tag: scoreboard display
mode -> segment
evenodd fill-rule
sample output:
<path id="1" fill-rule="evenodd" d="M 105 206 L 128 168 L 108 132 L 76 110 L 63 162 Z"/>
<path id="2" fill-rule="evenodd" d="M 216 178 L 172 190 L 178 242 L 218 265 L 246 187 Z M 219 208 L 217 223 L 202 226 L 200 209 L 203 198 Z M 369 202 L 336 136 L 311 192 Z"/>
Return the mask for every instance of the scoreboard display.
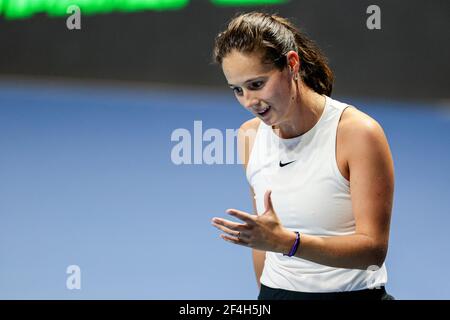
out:
<path id="1" fill-rule="evenodd" d="M 117 12 L 131 12 L 147 10 L 161 11 L 168 10 L 181 10 L 189 4 L 190 0 L 0 0 L 0 14 L 7 19 L 21 19 L 30 17 L 35 14 L 40 13 L 46 13 L 50 16 L 62 16 L 68 14 L 67 9 L 75 5 L 79 7 L 82 13 L 87 15 L 91 14 Z M 216 6 L 242 6 L 273 5 L 286 3 L 290 0 L 209 0 L 210 3 Z"/>

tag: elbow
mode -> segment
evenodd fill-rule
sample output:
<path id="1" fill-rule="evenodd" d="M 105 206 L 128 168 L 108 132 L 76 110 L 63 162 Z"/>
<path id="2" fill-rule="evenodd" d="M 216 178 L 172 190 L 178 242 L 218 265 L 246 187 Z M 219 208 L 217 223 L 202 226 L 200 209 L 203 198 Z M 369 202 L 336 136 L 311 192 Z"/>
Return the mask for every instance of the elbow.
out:
<path id="1" fill-rule="evenodd" d="M 387 254 L 387 245 L 383 244 L 381 245 L 377 245 L 372 248 L 370 256 L 369 262 L 366 266 L 366 270 L 370 270 L 375 271 L 382 267 L 385 261 Z"/>
<path id="2" fill-rule="evenodd" d="M 361 255 L 359 257 L 359 261 L 357 269 L 375 271 L 382 267 L 386 259 L 388 246 L 386 241 L 378 241 L 372 238 L 368 238 Z"/>
<path id="3" fill-rule="evenodd" d="M 366 270 L 370 270 L 375 271 L 379 269 L 383 266 L 385 259 L 386 258 L 377 258 L 373 260 L 371 264 L 367 266 Z"/>

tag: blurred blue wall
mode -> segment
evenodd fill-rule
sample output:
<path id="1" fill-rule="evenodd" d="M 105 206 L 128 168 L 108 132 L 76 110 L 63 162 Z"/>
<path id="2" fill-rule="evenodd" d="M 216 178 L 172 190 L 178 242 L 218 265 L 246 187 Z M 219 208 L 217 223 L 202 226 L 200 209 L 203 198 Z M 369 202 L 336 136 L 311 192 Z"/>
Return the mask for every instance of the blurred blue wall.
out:
<path id="1" fill-rule="evenodd" d="M 176 142 L 171 141 L 171 133 L 178 128 L 185 128 L 192 132 L 195 120 L 201 120 L 204 131 L 209 128 L 225 129 L 236 128 L 252 116 L 240 106 L 232 95 L 209 91 L 168 90 L 160 87 L 144 89 L 73 84 L 69 86 L 40 82 L 0 82 L 0 299 L 255 299 L 258 294 L 252 265 L 250 249 L 229 244 L 220 239 L 218 231 L 210 225 L 210 218 L 224 215 L 227 208 L 237 208 L 248 212 L 252 211 L 248 185 L 241 165 L 174 165 L 171 160 L 171 151 Z M 448 140 L 450 133 L 450 112 L 428 106 L 353 99 L 338 96 L 334 98 L 353 104 L 376 119 L 383 127 L 389 140 L 395 163 L 396 182 L 391 234 L 387 264 L 389 275 L 388 291 L 398 299 L 450 299 L 450 277 L 446 267 L 450 262 L 450 241 L 449 226 L 450 154 Z M 81 290 L 68 290 L 66 269 L 70 264 L 81 267 Z"/>

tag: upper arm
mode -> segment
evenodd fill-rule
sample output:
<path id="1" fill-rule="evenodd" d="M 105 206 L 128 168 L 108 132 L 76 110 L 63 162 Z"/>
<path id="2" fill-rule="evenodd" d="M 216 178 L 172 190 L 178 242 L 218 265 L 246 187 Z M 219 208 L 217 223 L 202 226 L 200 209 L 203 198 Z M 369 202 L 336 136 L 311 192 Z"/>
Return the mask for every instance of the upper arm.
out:
<path id="1" fill-rule="evenodd" d="M 238 139 L 238 153 L 240 161 L 243 166 L 245 172 L 247 167 L 253 145 L 256 135 L 257 127 L 258 123 L 258 119 L 253 118 L 243 123 L 239 129 L 237 137 Z M 254 197 L 255 196 L 253 188 L 250 185 L 250 190 L 252 201 L 254 214 L 257 214 L 256 207 L 256 203 Z"/>
<path id="2" fill-rule="evenodd" d="M 350 142 L 351 150 L 348 157 L 348 162 L 350 174 L 350 188 L 352 204 L 356 226 L 356 233 L 367 235 L 373 240 L 373 244 L 380 254 L 380 259 L 384 260 L 387 250 L 394 189 L 394 167 L 392 157 L 387 139 L 381 126 L 374 120 L 369 117 L 352 122 L 347 132 L 347 136 Z"/>
<path id="3" fill-rule="evenodd" d="M 238 130 L 237 139 L 238 143 L 238 147 L 237 149 L 239 158 L 241 165 L 242 163 L 245 170 L 250 159 L 250 155 L 256 135 L 257 129 L 257 119 L 254 118 L 247 121 L 242 124 Z"/>
<path id="4" fill-rule="evenodd" d="M 245 172 L 247 167 L 257 130 L 257 127 L 259 123 L 259 119 L 255 118 L 249 120 L 242 124 L 238 131 L 238 152 L 239 158 L 242 164 Z M 252 253 L 255 272 L 257 276 L 258 282 L 261 275 L 264 264 L 265 258 L 265 251 L 257 250 L 252 248 Z M 255 194 L 251 185 L 250 187 L 250 192 L 252 201 L 253 209 L 253 213 L 257 215 L 256 203 L 255 198 Z"/>

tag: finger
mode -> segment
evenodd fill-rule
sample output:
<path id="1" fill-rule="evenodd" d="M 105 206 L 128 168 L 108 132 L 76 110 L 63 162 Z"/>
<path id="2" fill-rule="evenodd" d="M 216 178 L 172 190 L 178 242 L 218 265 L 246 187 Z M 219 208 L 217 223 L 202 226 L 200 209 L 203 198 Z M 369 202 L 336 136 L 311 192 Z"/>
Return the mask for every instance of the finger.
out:
<path id="1" fill-rule="evenodd" d="M 226 212 L 231 215 L 234 216 L 243 221 L 246 222 L 251 225 L 255 224 L 255 216 L 239 210 L 233 209 L 228 209 Z"/>
<path id="2" fill-rule="evenodd" d="M 227 241 L 232 243 L 244 246 L 248 246 L 249 245 L 246 241 L 239 238 L 231 237 L 227 235 L 221 235 L 222 238 Z"/>
<path id="3" fill-rule="evenodd" d="M 271 194 L 272 192 L 271 190 L 267 190 L 264 196 L 265 209 L 265 213 L 266 212 L 270 210 L 273 210 L 273 206 L 271 198 Z"/>
<path id="4" fill-rule="evenodd" d="M 222 225 L 230 229 L 238 231 L 242 231 L 246 229 L 247 229 L 247 225 L 245 224 L 233 222 L 225 219 L 215 218 L 213 218 L 212 222 L 213 224 Z"/>
<path id="5" fill-rule="evenodd" d="M 225 232 L 231 236 L 233 236 L 237 237 L 237 235 L 241 235 L 243 234 L 239 231 L 236 231 L 228 228 L 224 226 L 213 223 L 214 226 L 219 229 Z"/>

